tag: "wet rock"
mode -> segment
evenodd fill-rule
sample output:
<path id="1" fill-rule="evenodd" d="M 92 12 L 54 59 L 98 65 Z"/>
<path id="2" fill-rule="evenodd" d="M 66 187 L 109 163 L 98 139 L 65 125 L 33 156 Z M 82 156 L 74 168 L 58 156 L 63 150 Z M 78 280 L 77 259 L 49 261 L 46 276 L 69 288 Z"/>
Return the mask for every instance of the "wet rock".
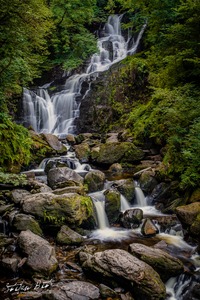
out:
<path id="1" fill-rule="evenodd" d="M 178 217 L 181 221 L 187 225 L 192 225 L 192 224 L 195 220 L 197 216 L 200 212 L 200 202 L 195 202 L 188 205 L 180 206 L 176 208 L 176 212 Z"/>
<path id="2" fill-rule="evenodd" d="M 80 259 L 82 266 L 85 271 L 94 273 L 101 276 L 101 279 L 108 278 L 111 280 L 119 281 L 121 285 L 128 283 L 133 287 L 132 293 L 135 299 L 142 299 L 146 300 L 157 299 L 165 299 L 166 294 L 165 287 L 158 274 L 152 267 L 125 251 L 120 249 L 114 249 L 110 250 L 106 250 L 102 252 L 97 252 L 93 255 L 87 253 L 82 251 L 79 254 Z"/>
<path id="3" fill-rule="evenodd" d="M 109 173 L 116 175 L 118 174 L 118 175 L 123 173 L 123 169 L 121 164 L 117 163 L 115 163 L 111 165 L 108 170 Z"/>
<path id="4" fill-rule="evenodd" d="M 5 247 L 14 243 L 14 239 L 12 238 L 8 238 L 5 234 L 1 233 L 0 234 L 0 248 L 1 248 Z"/>
<path id="5" fill-rule="evenodd" d="M 182 230 L 182 226 L 179 220 L 175 214 L 169 215 L 157 215 L 148 213 L 144 213 L 144 218 L 148 218 L 152 220 L 155 224 L 159 224 L 161 232 L 168 232 L 172 229 L 177 232 L 177 231 L 181 232 Z"/>
<path id="6" fill-rule="evenodd" d="M 181 261 L 175 257 L 172 256 L 162 250 L 149 247 L 141 244 L 136 243 L 132 243 L 134 244 L 129 245 L 129 252 L 136 257 L 141 260 L 153 267 L 153 269 L 157 271 L 160 276 L 162 280 L 166 281 L 167 280 L 171 277 L 177 276 L 183 272 L 183 265 Z"/>
<path id="7" fill-rule="evenodd" d="M 111 133 L 107 134 L 106 144 L 107 143 L 112 143 L 119 142 L 118 137 L 118 133 Z"/>
<path id="8" fill-rule="evenodd" d="M 145 192 L 146 194 L 150 194 L 158 183 L 156 179 L 155 178 L 155 172 L 151 169 L 152 170 L 147 170 L 143 172 L 142 173 L 139 179 L 140 186 L 144 193 Z"/>
<path id="9" fill-rule="evenodd" d="M 45 133 L 42 133 L 41 135 L 44 139 L 49 145 L 51 148 L 57 151 L 57 153 L 62 154 L 67 153 L 67 150 L 65 146 L 59 141 L 58 137 L 52 134 L 48 133 L 49 134 Z"/>
<path id="10" fill-rule="evenodd" d="M 54 168 L 49 171 L 47 175 L 47 178 L 49 186 L 53 189 L 62 188 L 69 186 L 80 186 L 83 182 L 83 178 L 73 170 L 67 167 L 62 167 L 64 168 Z"/>
<path id="11" fill-rule="evenodd" d="M 107 215 L 110 224 L 111 224 L 116 222 L 119 216 L 120 212 L 120 194 L 118 191 L 112 190 L 107 190 L 104 192 L 105 198 L 105 211 Z"/>
<path id="12" fill-rule="evenodd" d="M 133 180 L 131 179 L 123 179 L 121 180 L 115 181 L 114 184 L 116 188 L 121 194 L 125 196 L 125 198 L 129 201 L 127 202 L 132 202 L 134 198 L 135 190 L 135 185 Z"/>
<path id="13" fill-rule="evenodd" d="M 159 234 L 159 231 L 157 227 L 156 226 L 153 221 L 148 218 L 146 219 L 145 219 L 143 224 L 141 228 L 141 231 L 144 236 L 153 236 L 157 234 L 158 232 Z"/>
<path id="14" fill-rule="evenodd" d="M 91 198 L 87 196 L 82 196 L 78 194 L 74 193 L 70 193 L 61 195 L 55 195 L 51 193 L 41 193 L 39 194 L 31 195 L 25 199 L 23 203 L 22 208 L 25 213 L 31 214 L 35 216 L 40 219 L 43 223 L 52 224 L 63 225 L 64 222 L 69 225 L 78 226 L 82 224 L 83 222 L 88 221 L 93 217 L 93 206 Z"/>
<path id="15" fill-rule="evenodd" d="M 56 239 L 59 244 L 68 245 L 79 245 L 83 242 L 84 238 L 79 234 L 68 227 L 69 226 L 63 225 L 57 235 L 57 237 Z"/>
<path id="16" fill-rule="evenodd" d="M 71 134 L 67 134 L 66 139 L 69 143 L 70 144 L 75 144 L 76 143 L 75 138 L 75 136 Z"/>
<path id="17" fill-rule="evenodd" d="M 16 229 L 18 231 L 24 231 L 29 229 L 31 231 L 36 234 L 41 236 L 42 235 L 42 231 L 40 227 L 38 222 L 30 215 L 22 214 L 15 214 L 14 219 L 12 224 L 15 230 Z"/>
<path id="18" fill-rule="evenodd" d="M 19 202 L 25 198 L 23 197 L 27 197 L 25 196 L 30 195 L 30 192 L 26 191 L 28 190 L 19 189 L 15 189 L 11 191 L 11 196 L 14 203 L 16 204 L 21 203 Z"/>
<path id="19" fill-rule="evenodd" d="M 74 281 L 67 283 L 63 284 L 59 287 L 55 287 L 55 288 L 47 292 L 43 292 L 43 298 L 41 299 L 56 300 L 81 300 L 100 299 L 100 296 L 99 289 L 91 283 L 82 281 Z"/>
<path id="20" fill-rule="evenodd" d="M 76 145 L 74 146 L 75 152 L 78 159 L 79 159 L 81 163 L 84 163 L 89 162 L 90 152 L 90 148 L 88 144 L 86 143 L 82 143 L 78 145 Z"/>
<path id="21" fill-rule="evenodd" d="M 87 173 L 84 179 L 84 183 L 88 186 L 88 192 L 94 192 L 100 190 L 102 190 L 104 185 L 105 179 L 105 174 L 102 172 L 98 170 L 92 170 Z"/>
<path id="22" fill-rule="evenodd" d="M 31 271 L 31 272 L 39 274 L 46 276 L 48 276 L 53 272 L 55 271 L 58 265 L 58 263 L 55 255 L 55 251 L 53 247 L 49 244 L 49 242 L 28 230 L 26 231 L 22 231 L 19 236 L 18 239 L 18 245 L 21 250 L 28 256 L 27 260 L 25 264 Z"/>
<path id="23" fill-rule="evenodd" d="M 138 228 L 142 221 L 143 217 L 143 211 L 140 209 L 128 209 L 121 215 L 120 219 L 120 223 L 123 227 L 131 229 L 136 228 Z"/>

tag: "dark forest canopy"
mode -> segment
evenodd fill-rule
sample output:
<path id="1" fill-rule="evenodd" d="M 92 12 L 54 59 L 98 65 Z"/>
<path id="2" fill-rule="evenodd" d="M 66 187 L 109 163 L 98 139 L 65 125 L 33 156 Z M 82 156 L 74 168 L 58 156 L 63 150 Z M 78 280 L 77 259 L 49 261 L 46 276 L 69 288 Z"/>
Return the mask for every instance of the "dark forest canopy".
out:
<path id="1" fill-rule="evenodd" d="M 137 30 L 144 22 L 148 23 L 143 42 L 143 51 L 135 57 L 127 59 L 125 63 L 127 68 L 138 66 L 148 74 L 148 80 L 151 92 L 148 99 L 145 103 L 138 102 L 126 115 L 126 126 L 134 137 L 137 143 L 141 144 L 147 139 L 151 139 L 158 145 L 165 148 L 165 163 L 169 165 L 168 172 L 170 176 L 178 176 L 184 186 L 199 186 L 200 174 L 200 155 L 198 150 L 200 145 L 200 117 L 199 98 L 200 52 L 200 0 L 143 0 L 84 0 L 29 0 L 25 1 L 15 0 L 10 1 L 0 0 L 0 122 L 0 140 L 6 143 L 5 151 L 0 145 L 0 152 L 5 153 L 5 157 L 1 155 L 1 165 L 14 163 L 20 151 L 20 163 L 22 164 L 29 155 L 30 142 L 27 137 L 24 128 L 12 123 L 8 108 L 15 107 L 17 97 L 21 94 L 23 86 L 30 86 L 35 79 L 41 76 L 43 71 L 48 70 L 58 65 L 67 70 L 75 68 L 85 61 L 96 49 L 96 37 L 94 31 L 107 17 L 111 13 L 127 13 L 130 26 Z M 135 102 L 134 97 L 129 93 L 129 102 Z"/>

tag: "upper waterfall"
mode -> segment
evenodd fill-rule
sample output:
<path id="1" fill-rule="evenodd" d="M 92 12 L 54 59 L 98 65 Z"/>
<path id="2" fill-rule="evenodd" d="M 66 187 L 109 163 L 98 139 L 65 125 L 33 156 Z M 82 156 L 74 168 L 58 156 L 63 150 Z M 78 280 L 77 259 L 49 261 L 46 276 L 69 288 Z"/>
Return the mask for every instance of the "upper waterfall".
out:
<path id="1" fill-rule="evenodd" d="M 121 26 L 121 22 L 122 16 L 113 15 L 109 17 L 107 22 L 104 27 L 102 36 L 98 38 L 97 44 L 98 52 L 93 55 L 85 71 L 81 74 L 77 74 L 70 77 L 66 80 L 63 90 L 54 94 L 50 97 L 48 93 L 48 84 L 40 88 L 36 91 L 31 91 L 25 88 L 23 98 L 23 122 L 25 126 L 32 126 L 35 131 L 40 133 L 43 132 L 49 132 L 60 135 L 60 134 L 75 133 L 75 126 L 74 121 L 79 115 L 80 99 L 86 96 L 90 87 L 90 83 L 87 88 L 83 93 L 82 88 L 83 82 L 95 80 L 99 73 L 109 69 L 111 65 L 125 58 L 129 54 L 134 54 L 136 51 L 146 25 L 143 25 L 139 34 L 135 41 L 128 35 L 127 39 L 122 35 Z"/>

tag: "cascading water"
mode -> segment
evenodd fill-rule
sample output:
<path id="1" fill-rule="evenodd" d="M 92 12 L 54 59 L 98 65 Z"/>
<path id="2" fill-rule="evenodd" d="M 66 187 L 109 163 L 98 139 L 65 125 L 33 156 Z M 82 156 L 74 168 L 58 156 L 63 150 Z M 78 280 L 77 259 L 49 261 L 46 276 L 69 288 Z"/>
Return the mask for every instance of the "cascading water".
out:
<path id="1" fill-rule="evenodd" d="M 93 55 L 85 73 L 73 75 L 66 80 L 63 91 L 54 94 L 50 97 L 48 93 L 48 88 L 51 84 L 47 84 L 39 89 L 35 92 L 24 89 L 23 104 L 23 109 L 24 113 L 23 122 L 25 126 L 32 126 L 35 131 L 40 133 L 43 132 L 48 132 L 60 135 L 75 132 L 74 120 L 79 116 L 79 105 L 77 100 L 86 96 L 89 90 L 90 86 L 84 93 L 81 91 L 83 82 L 88 81 L 90 82 L 98 76 L 98 73 L 109 69 L 111 65 L 125 58 L 129 54 L 133 55 L 136 51 L 143 33 L 145 29 L 146 25 L 143 25 L 135 42 L 132 38 L 132 42 L 130 46 L 130 36 L 127 40 L 122 36 L 121 29 L 121 22 L 122 16 L 114 15 L 109 17 L 108 21 L 104 27 L 104 36 L 98 39 L 98 43 L 97 44 L 99 52 Z"/>
<path id="2" fill-rule="evenodd" d="M 147 203 L 143 192 L 140 187 L 136 186 L 135 188 L 135 192 L 136 200 L 138 206 L 143 207 L 147 205 Z"/>

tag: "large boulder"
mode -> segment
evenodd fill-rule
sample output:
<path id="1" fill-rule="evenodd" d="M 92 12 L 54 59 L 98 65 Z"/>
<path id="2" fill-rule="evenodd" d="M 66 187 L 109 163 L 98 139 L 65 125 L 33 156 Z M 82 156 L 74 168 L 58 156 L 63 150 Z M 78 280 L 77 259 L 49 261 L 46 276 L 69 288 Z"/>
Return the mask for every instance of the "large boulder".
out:
<path id="1" fill-rule="evenodd" d="M 165 286 L 161 280 L 157 272 L 150 266 L 132 255 L 124 250 L 118 249 L 113 249 L 109 250 L 106 250 L 102 252 L 97 252 L 92 255 L 82 250 L 79 254 L 80 260 L 82 264 L 83 269 L 86 271 L 100 276 L 103 281 L 106 278 L 112 281 L 120 282 L 120 285 L 129 284 L 134 297 L 134 299 L 154 300 L 165 299 L 166 295 L 166 291 Z"/>
<path id="2" fill-rule="evenodd" d="M 104 186 L 105 178 L 105 174 L 102 172 L 98 170 L 90 170 L 86 175 L 84 179 L 84 183 L 86 184 L 88 188 L 88 192 L 95 192 L 99 190 L 102 190 Z"/>
<path id="3" fill-rule="evenodd" d="M 26 231 L 22 231 L 19 236 L 18 239 L 18 245 L 22 252 L 27 255 L 27 259 L 25 264 L 28 269 L 33 273 L 39 274 L 43 276 L 48 276 L 57 269 L 58 265 L 58 263 L 55 254 L 55 250 L 49 243 L 49 242 L 28 230 Z"/>
<path id="4" fill-rule="evenodd" d="M 67 149 L 65 145 L 62 144 L 59 140 L 57 136 L 49 133 L 42 133 L 41 135 L 51 148 L 55 150 L 57 153 L 62 154 L 67 153 Z"/>
<path id="5" fill-rule="evenodd" d="M 67 167 L 64 167 L 60 168 L 56 168 L 50 169 L 47 175 L 47 178 L 49 186 L 54 189 L 67 187 L 68 186 L 80 186 L 83 182 L 83 178 L 73 170 Z"/>
<path id="6" fill-rule="evenodd" d="M 74 226 L 78 226 L 87 221 L 93 218 L 93 206 L 91 198 L 87 196 L 82 196 L 78 194 L 74 193 L 70 193 L 61 195 L 55 195 L 51 193 L 41 193 L 26 197 L 23 203 L 22 208 L 25 213 L 31 214 L 39 218 L 44 224 L 45 222 L 48 224 L 50 223 L 58 225 L 63 225 L 63 223 L 70 224 Z"/>
<path id="7" fill-rule="evenodd" d="M 120 200 L 120 194 L 118 191 L 114 190 L 107 190 L 104 192 L 105 198 L 105 211 L 107 215 L 110 224 L 111 224 L 116 222 L 119 216 L 120 212 L 121 205 Z"/>
<path id="8" fill-rule="evenodd" d="M 79 245 L 83 242 L 84 238 L 79 234 L 68 227 L 69 226 L 63 225 L 57 235 L 57 237 L 56 239 L 59 244 L 66 245 Z"/>
<path id="9" fill-rule="evenodd" d="M 151 169 L 152 170 L 147 170 L 143 172 L 142 173 L 140 176 L 139 181 L 141 189 L 147 194 L 150 194 L 156 186 L 158 183 L 155 177 L 155 172 Z"/>
<path id="10" fill-rule="evenodd" d="M 149 247 L 141 244 L 136 243 L 132 243 L 134 244 L 129 245 L 129 252 L 136 257 L 141 260 L 153 267 L 153 269 L 157 271 L 162 279 L 162 280 L 166 281 L 167 280 L 171 277 L 177 276 L 183 272 L 183 265 L 181 261 L 175 257 L 172 256 L 162 250 Z"/>
<path id="11" fill-rule="evenodd" d="M 121 162 L 128 163 L 132 163 L 140 161 L 144 156 L 144 154 L 142 150 L 138 148 L 133 144 L 129 142 L 108 142 L 110 143 L 100 144 L 98 148 L 93 149 L 91 153 L 92 159 L 93 162 L 97 162 L 98 164 L 102 164 L 111 165 L 114 163 Z"/>

